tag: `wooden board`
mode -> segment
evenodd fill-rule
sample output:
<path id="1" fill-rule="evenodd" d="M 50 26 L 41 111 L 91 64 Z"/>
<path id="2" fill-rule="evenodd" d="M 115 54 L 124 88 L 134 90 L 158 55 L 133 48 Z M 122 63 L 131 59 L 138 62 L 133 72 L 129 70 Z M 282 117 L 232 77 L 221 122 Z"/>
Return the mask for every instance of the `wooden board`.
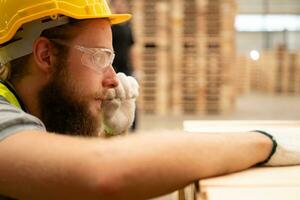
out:
<path id="1" fill-rule="evenodd" d="M 184 130 L 190 132 L 240 132 L 252 130 L 256 130 L 261 129 L 261 130 L 268 129 L 281 129 L 283 130 L 296 128 L 300 128 L 300 121 L 292 121 L 286 120 L 288 121 L 280 120 L 281 121 L 273 120 L 187 120 L 183 122 L 183 124 Z"/>
<path id="2" fill-rule="evenodd" d="M 292 166 L 290 167 L 268 167 L 256 168 L 250 169 L 245 171 L 219 177 L 202 180 L 200 182 L 200 190 L 202 192 L 197 195 L 197 200 L 241 200 L 239 199 L 248 200 L 294 200 L 298 200 L 300 196 L 300 166 Z"/>
<path id="3" fill-rule="evenodd" d="M 300 199 L 300 166 L 290 166 L 286 167 L 261 167 L 253 168 L 243 171 L 217 177 L 204 179 L 199 181 L 199 191 L 193 190 L 197 194 L 194 200 L 296 200 Z M 233 121 L 205 121 L 196 120 L 192 121 L 184 121 L 184 130 L 190 132 L 239 132 L 261 129 L 264 130 L 282 130 L 283 132 L 287 130 L 292 131 L 299 134 L 300 125 L 300 121 L 281 121 L 271 120 L 255 121 L 251 120 Z"/>
<path id="4" fill-rule="evenodd" d="M 300 166 L 291 166 L 287 167 L 261 167 L 249 169 L 248 170 L 218 177 L 205 179 L 200 181 L 200 187 L 204 190 L 209 187 L 295 187 L 300 187 L 300 172 Z M 299 188 L 299 192 L 300 192 L 300 188 Z"/>
<path id="5" fill-rule="evenodd" d="M 197 200 L 299 200 L 300 192 L 300 188 L 298 187 L 277 188 L 263 187 L 256 187 L 246 188 L 236 187 L 232 188 L 224 187 L 221 187 L 217 188 L 208 188 L 206 192 L 204 193 L 199 193 L 196 199 Z"/>

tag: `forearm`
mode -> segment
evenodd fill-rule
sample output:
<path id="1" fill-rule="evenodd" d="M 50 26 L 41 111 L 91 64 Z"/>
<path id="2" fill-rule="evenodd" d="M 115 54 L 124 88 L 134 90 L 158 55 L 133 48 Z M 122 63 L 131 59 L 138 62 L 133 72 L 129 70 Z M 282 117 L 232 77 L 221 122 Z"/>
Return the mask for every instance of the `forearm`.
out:
<path id="1" fill-rule="evenodd" d="M 240 170 L 251 166 L 265 159 L 271 150 L 271 141 L 263 135 L 254 133 L 232 134 L 178 134 L 174 133 L 168 134 L 144 134 L 106 139 L 87 139 L 40 133 L 20 133 L 6 139 L 0 143 L 0 193 L 21 199 L 79 199 L 91 199 L 113 200 L 128 199 L 132 200 L 149 198 L 175 190 L 197 179 Z"/>
<path id="2" fill-rule="evenodd" d="M 262 135 L 254 133 L 232 134 L 176 134 L 172 134 L 144 135 L 115 139 L 106 148 L 110 149 L 110 165 L 107 166 L 109 173 L 114 173 L 117 180 L 110 179 L 116 182 L 109 184 L 116 186 L 109 195 L 111 199 L 142 199 L 167 193 L 179 188 L 197 179 L 241 170 L 252 166 L 266 159 L 270 153 L 272 144 L 268 138 Z"/>

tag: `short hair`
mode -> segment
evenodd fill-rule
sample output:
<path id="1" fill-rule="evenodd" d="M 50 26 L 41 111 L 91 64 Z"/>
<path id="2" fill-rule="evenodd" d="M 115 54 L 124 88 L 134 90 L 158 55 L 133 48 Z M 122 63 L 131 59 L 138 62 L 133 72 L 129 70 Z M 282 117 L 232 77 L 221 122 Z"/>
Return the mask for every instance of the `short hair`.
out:
<path id="1" fill-rule="evenodd" d="M 1 65 L 0 68 L 0 80 L 3 80 L 4 81 L 9 77 L 10 73 L 10 69 L 11 67 L 9 63 L 8 63 L 4 65 L 2 65 L 0 64 Z"/>

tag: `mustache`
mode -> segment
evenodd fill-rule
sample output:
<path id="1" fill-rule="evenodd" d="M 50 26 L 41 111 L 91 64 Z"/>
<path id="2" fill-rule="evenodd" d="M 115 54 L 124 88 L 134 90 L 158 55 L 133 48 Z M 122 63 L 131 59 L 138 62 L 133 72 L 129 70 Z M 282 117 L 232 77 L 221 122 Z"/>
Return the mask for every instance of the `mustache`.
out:
<path id="1" fill-rule="evenodd" d="M 102 100 L 110 100 L 114 99 L 115 95 L 116 97 L 116 92 L 114 88 L 111 88 L 106 90 L 102 93 L 103 95 L 101 97 Z"/>
<path id="2" fill-rule="evenodd" d="M 94 99 L 99 100 L 105 100 L 106 96 L 107 91 L 106 93 L 106 91 L 101 91 L 103 92 L 98 92 L 93 95 Z"/>

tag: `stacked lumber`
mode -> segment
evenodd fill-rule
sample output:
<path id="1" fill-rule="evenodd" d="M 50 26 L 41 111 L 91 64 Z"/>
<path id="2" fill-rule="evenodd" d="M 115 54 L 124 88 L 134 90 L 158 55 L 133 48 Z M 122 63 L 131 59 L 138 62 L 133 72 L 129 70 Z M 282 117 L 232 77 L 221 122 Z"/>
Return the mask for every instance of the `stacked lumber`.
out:
<path id="1" fill-rule="evenodd" d="M 205 69 L 203 76 L 205 79 L 205 107 L 206 113 L 222 113 L 231 111 L 233 107 L 235 98 L 234 78 L 233 75 L 235 55 L 235 36 L 234 21 L 237 10 L 235 1 L 231 0 L 207 0 L 205 5 L 205 18 L 206 27 L 204 35 L 206 43 L 204 41 L 205 55 L 205 60 L 203 61 Z"/>
<path id="2" fill-rule="evenodd" d="M 139 63 L 144 75 L 140 82 L 141 86 L 140 109 L 146 113 L 161 114 L 216 114 L 229 112 L 233 109 L 236 94 L 234 85 L 235 45 L 235 35 L 234 22 L 236 11 L 236 0 L 131 0 L 134 17 L 133 22 L 137 43 L 136 45 L 139 53 Z"/>
<path id="3" fill-rule="evenodd" d="M 172 108 L 173 114 L 194 114 L 198 112 L 197 103 L 199 100 L 197 96 L 199 88 L 198 84 L 199 76 L 199 66 L 197 57 L 199 56 L 198 49 L 199 47 L 197 42 L 199 34 L 197 30 L 198 28 L 198 10 L 197 5 L 195 0 L 190 0 L 182 1 L 174 0 L 173 3 L 174 8 L 173 11 L 181 16 L 182 23 L 176 24 L 178 20 L 175 20 L 175 24 L 172 25 L 174 32 L 171 45 L 174 60 L 176 59 L 172 66 L 173 79 L 172 80 L 172 91 L 174 91 L 172 97 Z"/>
<path id="4" fill-rule="evenodd" d="M 252 62 L 256 64 L 252 67 L 253 90 L 259 91 L 263 91 L 266 93 L 272 94 L 275 93 L 277 85 L 278 85 L 276 81 L 277 73 L 276 69 L 277 63 L 275 57 L 275 53 L 271 51 L 266 51 L 262 52 L 259 60 L 257 61 Z"/>
<path id="5" fill-rule="evenodd" d="M 250 59 L 245 55 L 239 55 L 236 60 L 235 68 L 234 72 L 234 76 L 236 91 L 238 95 L 240 95 L 247 94 L 251 92 L 251 73 L 252 67 L 254 64 L 252 60 Z M 254 76 L 256 75 L 257 77 L 257 74 L 253 74 Z M 255 84 L 256 86 L 256 83 L 252 83 Z"/>
<path id="6" fill-rule="evenodd" d="M 287 91 L 289 72 L 288 67 L 289 69 L 289 65 L 288 52 L 286 46 L 282 45 L 279 45 L 275 53 L 276 53 L 276 74 L 277 78 L 276 76 L 275 91 L 278 93 L 284 93 Z"/>
<path id="7" fill-rule="evenodd" d="M 289 55 L 289 74 L 288 81 L 289 79 L 288 86 L 288 93 L 293 94 L 300 94 L 300 53 L 292 52 Z"/>
<path id="8" fill-rule="evenodd" d="M 134 13 L 133 23 L 134 29 L 134 33 L 136 40 L 136 50 L 139 57 L 137 62 L 143 73 L 142 79 L 140 79 L 140 92 L 139 107 L 143 112 L 153 114 L 166 114 L 168 109 L 168 59 L 168 30 L 168 8 L 167 1 L 151 0 L 152 1 L 140 0 L 135 1 L 131 1 L 132 8 Z"/>
<path id="9" fill-rule="evenodd" d="M 281 45 L 274 51 L 262 51 L 260 59 L 252 64 L 252 72 L 251 76 L 252 82 L 252 86 L 253 90 L 259 91 L 270 94 L 290 94 L 294 95 L 296 94 L 300 94 L 300 52 L 292 52 L 288 50 L 285 46 Z"/>

